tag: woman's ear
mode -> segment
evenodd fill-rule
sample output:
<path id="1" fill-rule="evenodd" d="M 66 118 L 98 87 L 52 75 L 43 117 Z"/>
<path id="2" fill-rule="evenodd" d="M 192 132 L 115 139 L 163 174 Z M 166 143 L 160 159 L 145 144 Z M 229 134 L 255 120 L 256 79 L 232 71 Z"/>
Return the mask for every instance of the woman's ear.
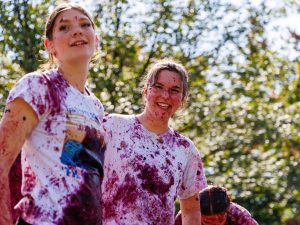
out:
<path id="1" fill-rule="evenodd" d="M 100 43 L 99 42 L 99 36 L 97 33 L 95 36 L 95 48 L 97 51 Z"/>
<path id="2" fill-rule="evenodd" d="M 44 45 L 46 49 L 47 49 L 50 54 L 55 55 L 55 51 L 53 46 L 52 41 L 50 41 L 47 37 L 44 41 Z"/>
<path id="3" fill-rule="evenodd" d="M 44 41 L 44 45 L 45 47 L 48 51 L 49 52 L 50 52 L 49 48 L 50 42 L 48 38 L 47 37 Z"/>

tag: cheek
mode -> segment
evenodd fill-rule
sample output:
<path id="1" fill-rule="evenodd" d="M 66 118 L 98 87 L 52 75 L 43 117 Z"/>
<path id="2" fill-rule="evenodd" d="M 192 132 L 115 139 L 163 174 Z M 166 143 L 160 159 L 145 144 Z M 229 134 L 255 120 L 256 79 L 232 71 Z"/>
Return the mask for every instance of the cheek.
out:
<path id="1" fill-rule="evenodd" d="M 148 91 L 144 96 L 145 101 L 146 103 L 149 102 L 154 101 L 154 100 L 157 96 L 150 91 Z"/>
<path id="2" fill-rule="evenodd" d="M 58 36 L 54 37 L 53 36 L 53 41 L 54 45 L 53 43 L 54 48 L 56 48 L 58 50 L 64 47 L 66 42 L 65 38 Z"/>
<path id="3" fill-rule="evenodd" d="M 182 97 L 181 96 L 179 97 L 175 97 L 171 100 L 173 100 L 173 104 L 175 104 L 179 106 L 182 104 Z"/>

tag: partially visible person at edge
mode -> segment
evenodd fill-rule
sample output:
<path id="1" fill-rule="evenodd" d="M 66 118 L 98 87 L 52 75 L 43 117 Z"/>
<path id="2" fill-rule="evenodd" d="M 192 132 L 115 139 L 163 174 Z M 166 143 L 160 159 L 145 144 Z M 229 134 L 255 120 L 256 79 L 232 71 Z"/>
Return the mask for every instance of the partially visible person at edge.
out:
<path id="1" fill-rule="evenodd" d="M 102 141 L 101 137 L 103 112 L 103 107 L 100 101 L 87 89 L 86 84 L 90 62 L 97 48 L 98 42 L 94 24 L 89 13 L 79 5 L 68 3 L 57 6 L 50 15 L 46 23 L 44 44 L 48 51 L 51 61 L 55 61 L 56 68 L 33 72 L 24 76 L 11 91 L 7 100 L 7 104 L 0 125 L 0 205 L 1 209 L 0 220 L 0 225 L 9 225 L 13 223 L 10 213 L 8 172 L 20 151 L 22 155 L 22 198 L 14 208 L 20 215 L 17 224 L 47 225 L 51 224 L 86 225 L 101 225 L 101 182 L 103 177 L 102 156 Z"/>
<path id="2" fill-rule="evenodd" d="M 174 61 L 168 59 L 156 62 L 147 74 L 143 90 L 143 98 L 145 105 L 143 112 L 137 115 L 124 115 L 112 114 L 105 117 L 103 123 L 105 135 L 106 148 L 104 166 L 104 177 L 102 185 L 103 217 L 103 224 L 141 225 L 145 224 L 166 225 L 173 225 L 175 216 L 174 202 L 177 196 L 180 200 L 180 205 L 183 216 L 183 224 L 188 225 L 199 224 L 200 212 L 198 201 L 198 192 L 207 185 L 200 156 L 194 144 L 191 140 L 172 129 L 169 125 L 170 120 L 173 115 L 184 103 L 188 94 L 188 74 L 182 65 Z"/>
<path id="3" fill-rule="evenodd" d="M 247 210 L 241 206 L 231 201 L 229 197 L 225 188 L 218 186 L 211 186 L 211 185 L 201 191 L 199 195 L 201 211 L 201 224 L 204 225 L 259 225 Z M 175 221 L 175 225 L 182 225 L 182 216 L 180 211 L 176 217 Z"/>

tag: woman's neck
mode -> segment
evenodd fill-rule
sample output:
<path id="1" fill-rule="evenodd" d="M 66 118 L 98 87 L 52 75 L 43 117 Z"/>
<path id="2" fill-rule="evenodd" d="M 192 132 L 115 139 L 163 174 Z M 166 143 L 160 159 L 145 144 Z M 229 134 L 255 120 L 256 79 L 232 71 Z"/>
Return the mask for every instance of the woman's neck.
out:
<path id="1" fill-rule="evenodd" d="M 144 112 L 138 115 L 137 114 L 137 118 L 146 129 L 150 131 L 159 135 L 165 133 L 168 129 L 168 121 L 162 121 L 151 117 L 151 115 L 147 114 L 144 110 Z"/>
<path id="2" fill-rule="evenodd" d="M 72 86 L 77 89 L 81 92 L 84 93 L 85 89 L 85 86 L 88 74 L 88 69 L 89 69 L 88 65 L 83 65 L 65 64 L 60 64 L 58 68 L 65 80 Z"/>

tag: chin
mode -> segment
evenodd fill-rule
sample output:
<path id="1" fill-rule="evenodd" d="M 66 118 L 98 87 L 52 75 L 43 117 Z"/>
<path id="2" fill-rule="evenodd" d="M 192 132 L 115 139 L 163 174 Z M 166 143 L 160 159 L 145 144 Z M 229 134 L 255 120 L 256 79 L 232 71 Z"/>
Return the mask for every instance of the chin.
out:
<path id="1" fill-rule="evenodd" d="M 74 55 L 74 57 L 70 58 L 69 61 L 74 61 L 78 63 L 78 61 L 90 61 L 92 57 L 92 55 L 88 54 L 78 54 Z"/>
<path id="2" fill-rule="evenodd" d="M 169 115 L 158 113 L 156 115 L 156 119 L 159 120 L 168 122 L 171 117 L 171 115 L 167 114 Z"/>

